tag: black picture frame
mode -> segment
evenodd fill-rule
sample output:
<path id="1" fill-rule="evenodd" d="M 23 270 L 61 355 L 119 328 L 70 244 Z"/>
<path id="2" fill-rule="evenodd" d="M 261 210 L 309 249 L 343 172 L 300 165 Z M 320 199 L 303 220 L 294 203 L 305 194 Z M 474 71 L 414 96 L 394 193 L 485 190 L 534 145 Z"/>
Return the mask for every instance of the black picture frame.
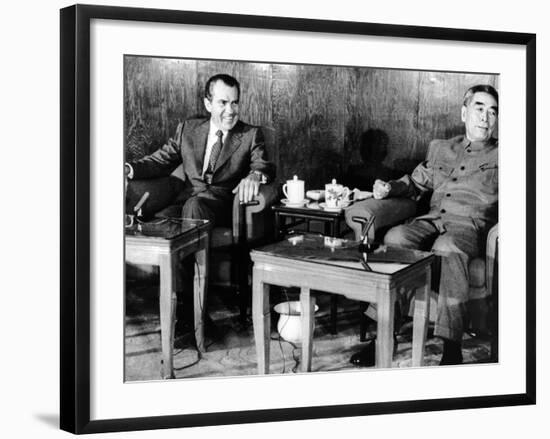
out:
<path id="1" fill-rule="evenodd" d="M 61 243 L 61 278 L 60 423 L 63 430 L 75 433 L 88 433 L 296 420 L 332 417 L 341 417 L 534 404 L 536 400 L 536 317 L 535 313 L 536 269 L 535 203 L 536 195 L 535 153 L 536 131 L 536 35 L 532 34 L 336 21 L 133 8 L 75 5 L 61 10 L 60 32 L 61 136 Z M 215 413 L 188 414 L 120 419 L 90 420 L 90 279 L 90 141 L 90 22 L 94 19 L 189 24 L 198 25 L 347 34 L 519 45 L 526 47 L 526 157 L 527 161 L 526 228 L 526 292 L 526 359 L 525 393 L 488 396 L 325 406 Z"/>

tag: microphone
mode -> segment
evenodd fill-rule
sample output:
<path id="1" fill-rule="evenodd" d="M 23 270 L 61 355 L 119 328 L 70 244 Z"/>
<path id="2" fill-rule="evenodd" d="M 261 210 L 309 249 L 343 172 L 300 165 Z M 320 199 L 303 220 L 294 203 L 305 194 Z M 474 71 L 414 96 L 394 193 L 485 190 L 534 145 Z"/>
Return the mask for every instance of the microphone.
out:
<path id="1" fill-rule="evenodd" d="M 144 204 L 147 200 L 149 198 L 150 194 L 149 192 L 145 192 L 141 198 L 135 206 L 134 205 L 133 211 L 138 213 L 135 215 L 139 217 L 143 215 L 142 214 L 141 209 Z"/>

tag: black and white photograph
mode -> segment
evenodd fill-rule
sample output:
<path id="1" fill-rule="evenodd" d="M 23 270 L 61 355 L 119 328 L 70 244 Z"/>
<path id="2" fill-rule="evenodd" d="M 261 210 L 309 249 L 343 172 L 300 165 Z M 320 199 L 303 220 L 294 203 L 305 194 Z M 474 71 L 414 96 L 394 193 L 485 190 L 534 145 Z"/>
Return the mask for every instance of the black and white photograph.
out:
<path id="1" fill-rule="evenodd" d="M 424 412 L 463 412 L 468 419 L 481 410 L 535 405 L 537 376 L 536 299 L 537 290 L 536 186 L 537 98 L 536 31 L 460 19 L 423 26 L 421 21 L 394 20 L 295 12 L 261 15 L 205 8 L 169 9 L 68 4 L 60 13 L 60 309 L 60 429 L 73 433 L 103 433 L 155 429 L 219 427 L 235 431 L 238 423 L 260 432 L 290 421 L 325 423 L 352 424 L 365 415 L 382 425 L 379 415 L 406 416 L 413 426 Z M 380 434 L 386 428 L 365 429 L 368 434 Z"/>
<path id="2" fill-rule="evenodd" d="M 546 437 L 550 405 L 548 304 L 550 193 L 548 124 L 550 31 L 544 2 L 388 0 L 382 2 L 215 0 L 86 0 L 7 2 L 2 11 L 2 169 L 0 173 L 2 241 L 1 437 L 52 439 L 84 434 L 103 439 L 130 438 L 178 439 L 387 438 L 501 439 Z"/>
<path id="3" fill-rule="evenodd" d="M 498 363 L 498 121 L 499 75 L 495 73 L 407 70 L 366 67 L 268 63 L 125 55 L 124 62 L 125 202 L 125 381 L 268 374 L 351 371 L 366 368 L 392 368 Z"/>

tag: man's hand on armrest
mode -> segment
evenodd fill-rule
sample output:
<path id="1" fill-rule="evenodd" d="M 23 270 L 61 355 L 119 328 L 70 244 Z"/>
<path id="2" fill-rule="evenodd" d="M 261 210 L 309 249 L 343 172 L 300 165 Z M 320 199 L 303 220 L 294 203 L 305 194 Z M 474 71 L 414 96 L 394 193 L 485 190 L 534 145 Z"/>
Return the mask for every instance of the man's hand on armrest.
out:
<path id="1" fill-rule="evenodd" d="M 389 182 L 385 182 L 381 180 L 377 179 L 376 179 L 374 184 L 373 187 L 373 197 L 376 199 L 382 199 L 387 198 L 390 194 L 391 190 L 391 186 Z"/>
<path id="2" fill-rule="evenodd" d="M 374 216 L 376 218 L 373 227 L 371 228 L 372 234 L 378 229 L 395 225 L 415 215 L 416 213 L 416 202 L 410 199 L 401 197 L 390 197 L 386 199 L 377 199 L 371 198 L 354 203 L 350 207 L 345 210 L 346 223 L 355 233 L 357 241 L 361 236 L 361 227 L 358 223 L 353 221 L 353 217 L 359 216 L 368 220 Z M 371 238 L 375 237 L 368 234 Z"/>
<path id="3" fill-rule="evenodd" d="M 237 187 L 234 188 L 232 192 L 235 194 L 238 193 L 240 202 L 247 203 L 252 200 L 258 195 L 259 191 L 260 184 L 262 183 L 262 177 L 260 173 L 251 172 L 247 177 L 243 178 Z"/>

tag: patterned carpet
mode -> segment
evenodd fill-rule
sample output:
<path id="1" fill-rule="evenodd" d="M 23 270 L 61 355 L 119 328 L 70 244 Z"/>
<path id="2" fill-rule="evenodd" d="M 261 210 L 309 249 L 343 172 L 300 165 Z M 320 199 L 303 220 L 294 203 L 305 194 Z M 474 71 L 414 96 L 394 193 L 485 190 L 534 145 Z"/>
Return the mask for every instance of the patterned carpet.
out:
<path id="1" fill-rule="evenodd" d="M 213 324 L 206 326 L 207 352 L 199 356 L 194 346 L 192 331 L 192 322 L 185 318 L 178 324 L 174 349 L 174 364 L 176 378 L 187 378 L 249 375 L 257 373 L 257 367 L 252 325 L 242 326 L 238 317 L 238 308 L 231 300 L 231 295 L 222 289 L 214 289 L 209 296 L 208 310 Z M 146 285 L 129 282 L 127 288 L 125 327 L 125 381 L 160 380 L 160 326 L 158 314 L 158 289 L 152 284 Z M 365 345 L 359 341 L 359 304 L 339 297 L 338 308 L 338 331 L 335 336 L 329 333 L 329 294 L 317 293 L 317 301 L 320 310 L 316 313 L 313 349 L 312 372 L 325 371 L 336 371 L 355 368 L 349 361 L 350 357 Z M 281 339 L 277 334 L 275 316 L 272 322 L 271 345 L 271 365 L 270 372 L 279 374 L 300 372 L 300 347 Z M 466 334 L 463 343 L 464 363 L 484 363 L 490 361 L 490 337 L 472 337 Z M 405 321 L 399 332 L 397 349 L 393 359 L 392 367 L 409 367 L 411 363 L 412 322 Z M 430 330 L 426 348 L 425 366 L 438 366 L 442 350 L 442 344 L 440 340 L 431 336 Z M 275 291 L 271 299 L 272 305 L 286 299 L 296 300 L 298 294 L 290 289 L 284 298 Z M 371 338 L 375 336 L 376 324 L 371 322 L 367 336 Z"/>

